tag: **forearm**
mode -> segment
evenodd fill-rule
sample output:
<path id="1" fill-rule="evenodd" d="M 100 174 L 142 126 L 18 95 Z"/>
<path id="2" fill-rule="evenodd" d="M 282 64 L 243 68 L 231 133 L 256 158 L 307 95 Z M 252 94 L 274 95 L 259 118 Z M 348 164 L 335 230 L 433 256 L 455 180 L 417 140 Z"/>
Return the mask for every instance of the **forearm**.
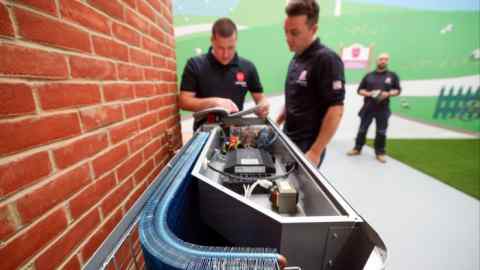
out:
<path id="1" fill-rule="evenodd" d="M 343 109 L 344 111 L 343 105 L 338 105 L 334 106 L 330 106 L 323 120 L 322 125 L 316 139 L 314 143 L 311 147 L 309 151 L 316 152 L 314 153 L 321 154 L 327 145 L 333 137 L 337 130 L 341 120 L 343 113 Z"/>
<path id="2" fill-rule="evenodd" d="M 268 102 L 264 94 L 262 93 L 252 93 L 251 95 L 257 105 L 259 104 L 266 103 Z"/>
<path id="3" fill-rule="evenodd" d="M 360 89 L 358 92 L 359 95 L 362 96 L 367 97 L 371 96 L 371 92 L 370 92 L 365 89 Z"/>
<path id="4" fill-rule="evenodd" d="M 284 122 L 286 118 L 286 110 L 284 106 L 281 111 L 278 115 L 276 119 L 276 123 L 279 125 L 282 125 Z"/>
<path id="5" fill-rule="evenodd" d="M 393 89 L 389 91 L 389 96 L 399 96 L 400 94 L 400 90 L 396 89 Z"/>

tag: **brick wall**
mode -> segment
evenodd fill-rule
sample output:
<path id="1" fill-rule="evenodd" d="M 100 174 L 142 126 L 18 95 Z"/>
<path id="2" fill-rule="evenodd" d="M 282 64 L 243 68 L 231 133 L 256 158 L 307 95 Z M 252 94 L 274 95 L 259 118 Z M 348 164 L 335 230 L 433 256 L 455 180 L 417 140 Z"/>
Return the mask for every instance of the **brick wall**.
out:
<path id="1" fill-rule="evenodd" d="M 176 148 L 181 142 L 177 104 L 174 42 L 171 0 L 0 0 L 0 269 L 51 269 L 55 268 L 78 269 L 87 261 L 135 201 L 148 186 L 171 156 L 171 145 Z M 138 252 L 138 236 L 134 235 L 133 245 Z"/>

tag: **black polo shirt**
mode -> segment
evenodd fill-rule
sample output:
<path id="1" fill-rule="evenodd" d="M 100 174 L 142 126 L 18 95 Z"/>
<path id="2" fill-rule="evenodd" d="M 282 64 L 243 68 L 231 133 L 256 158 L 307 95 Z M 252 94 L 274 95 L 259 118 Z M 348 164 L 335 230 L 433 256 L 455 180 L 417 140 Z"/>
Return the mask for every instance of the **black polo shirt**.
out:
<path id="1" fill-rule="evenodd" d="M 377 89 L 389 92 L 394 89 L 401 91 L 400 82 L 399 78 L 396 73 L 388 70 L 382 71 L 380 72 L 375 70 L 365 75 L 360 84 L 357 91 L 358 92 L 362 89 L 370 92 Z M 379 103 L 375 101 L 372 97 L 364 97 L 364 105 L 361 109 L 366 112 L 383 111 L 389 111 L 389 98 L 384 100 Z"/>
<path id="2" fill-rule="evenodd" d="M 321 44 L 319 39 L 316 39 L 302 54 L 294 56 L 289 65 L 285 86 L 286 121 L 285 126 L 285 133 L 298 145 L 305 145 L 306 140 L 308 142 L 305 147 L 309 148 L 313 143 L 317 137 L 324 117 L 329 107 L 335 105 L 342 105 L 345 97 L 345 83 L 343 62 L 335 52 Z"/>
<path id="3" fill-rule="evenodd" d="M 232 100 L 240 110 L 242 110 L 247 91 L 255 93 L 262 93 L 263 91 L 255 65 L 251 62 L 241 57 L 236 54 L 229 64 L 224 65 L 217 60 L 212 53 L 212 48 L 210 48 L 208 53 L 195 57 L 189 59 L 186 65 L 182 76 L 181 87 L 182 91 L 194 92 L 196 97 L 201 98 L 216 97 L 227 98 Z"/>

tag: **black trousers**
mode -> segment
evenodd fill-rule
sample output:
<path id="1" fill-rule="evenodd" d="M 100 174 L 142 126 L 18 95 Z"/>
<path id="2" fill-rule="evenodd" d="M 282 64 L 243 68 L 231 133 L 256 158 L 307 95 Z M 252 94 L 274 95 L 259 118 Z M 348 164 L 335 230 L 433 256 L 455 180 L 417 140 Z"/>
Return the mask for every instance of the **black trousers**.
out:
<path id="1" fill-rule="evenodd" d="M 361 121 L 358 133 L 356 138 L 355 145 L 355 150 L 361 151 L 362 148 L 366 141 L 366 137 L 369 127 L 375 118 L 376 124 L 376 134 L 374 144 L 375 153 L 378 155 L 385 154 L 386 142 L 386 136 L 388 125 L 388 120 L 392 112 L 384 110 L 385 111 L 365 112 L 359 114 Z"/>

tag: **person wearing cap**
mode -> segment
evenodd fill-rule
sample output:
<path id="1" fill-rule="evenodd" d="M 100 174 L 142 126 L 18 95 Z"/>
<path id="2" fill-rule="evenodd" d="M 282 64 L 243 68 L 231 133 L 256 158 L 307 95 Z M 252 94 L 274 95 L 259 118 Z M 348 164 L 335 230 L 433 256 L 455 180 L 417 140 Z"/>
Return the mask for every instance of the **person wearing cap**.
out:
<path id="1" fill-rule="evenodd" d="M 287 4 L 285 11 L 287 16 L 284 25 L 286 40 L 289 48 L 294 54 L 289 66 L 285 86 L 285 106 L 276 119 L 277 124 L 285 123 L 284 131 L 313 164 L 319 167 L 324 159 L 326 146 L 335 134 L 343 114 L 343 104 L 345 96 L 345 82 L 343 62 L 335 52 L 322 44 L 317 36 L 319 12 L 319 4 L 313 0 L 290 0 Z"/>
<path id="2" fill-rule="evenodd" d="M 263 118 L 267 116 L 269 111 L 269 104 L 264 94 L 257 70 L 254 64 L 248 60 L 239 56 L 236 52 L 237 38 L 237 28 L 234 22 L 228 18 L 220 18 L 212 25 L 211 46 L 208 53 L 198 56 L 189 59 L 186 65 L 182 76 L 179 99 L 179 105 L 181 109 L 195 112 L 215 107 L 221 107 L 231 113 L 237 112 L 242 110 L 246 94 L 250 92 L 256 104 L 261 105 L 256 112 L 258 116 Z M 198 128 L 202 123 L 197 121 L 194 125 L 194 130 Z"/>
<path id="3" fill-rule="evenodd" d="M 383 53 L 378 56 L 375 70 L 367 74 L 362 80 L 357 91 L 359 95 L 364 97 L 364 103 L 358 114 L 361 120 L 359 129 L 356 138 L 354 148 L 347 153 L 347 155 L 354 156 L 360 155 L 364 143 L 365 145 L 367 130 L 375 118 L 376 124 L 376 134 L 374 144 L 376 159 L 382 163 L 386 163 L 386 137 L 388 125 L 388 121 L 391 114 L 389 106 L 390 101 L 390 97 L 399 96 L 401 91 L 400 80 L 396 73 L 388 69 L 389 57 L 388 53 Z"/>

